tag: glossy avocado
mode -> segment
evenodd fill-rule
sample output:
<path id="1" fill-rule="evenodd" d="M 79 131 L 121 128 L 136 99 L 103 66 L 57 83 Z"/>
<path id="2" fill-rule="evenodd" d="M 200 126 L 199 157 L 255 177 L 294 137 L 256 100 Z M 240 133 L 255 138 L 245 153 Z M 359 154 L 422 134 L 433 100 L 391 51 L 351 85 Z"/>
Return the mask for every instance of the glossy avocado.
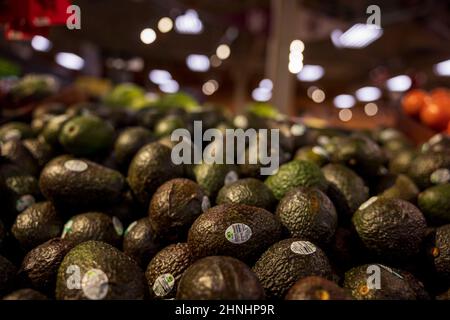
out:
<path id="1" fill-rule="evenodd" d="M 128 168 L 128 166 L 131 161 L 140 148 L 154 140 L 151 132 L 147 129 L 143 127 L 130 127 L 123 130 L 118 136 L 115 142 L 114 147 L 114 153 L 115 159 L 120 166 L 124 168 Z"/>
<path id="2" fill-rule="evenodd" d="M 237 168 L 233 165 L 221 164 L 215 163 L 211 164 L 204 163 L 196 165 L 193 169 L 193 172 L 195 176 L 195 179 L 199 185 L 203 188 L 206 193 L 211 199 L 215 199 L 219 191 L 223 186 L 234 182 L 238 180 L 238 175 Z"/>
<path id="3" fill-rule="evenodd" d="M 446 223 L 450 223 L 450 183 L 445 183 L 425 189 L 418 197 L 418 205 L 419 207 L 427 218 L 434 222 Z"/>
<path id="4" fill-rule="evenodd" d="M 438 152 L 428 152 L 417 156 L 412 162 L 407 173 L 414 181 L 421 190 L 428 188 L 436 184 L 445 183 L 450 181 L 450 153 L 445 151 Z"/>
<path id="5" fill-rule="evenodd" d="M 20 289 L 18 290 L 13 292 L 3 297 L 3 300 L 49 300 L 46 296 L 39 292 L 35 290 L 31 289 Z"/>
<path id="6" fill-rule="evenodd" d="M 310 276 L 301 279 L 296 282 L 289 290 L 285 297 L 286 300 L 352 300 L 351 295 L 344 289 L 340 287 L 335 283 L 331 281 L 321 277 L 315 276 Z"/>

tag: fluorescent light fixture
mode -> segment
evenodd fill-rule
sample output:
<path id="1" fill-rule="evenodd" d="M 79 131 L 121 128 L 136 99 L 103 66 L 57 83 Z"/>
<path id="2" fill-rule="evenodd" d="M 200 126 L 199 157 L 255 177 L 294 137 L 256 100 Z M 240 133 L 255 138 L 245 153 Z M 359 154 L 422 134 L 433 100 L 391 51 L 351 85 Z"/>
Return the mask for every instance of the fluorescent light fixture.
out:
<path id="1" fill-rule="evenodd" d="M 158 30 L 162 33 L 166 33 L 171 31 L 173 27 L 173 22 L 171 18 L 167 17 L 162 17 L 158 22 Z"/>
<path id="2" fill-rule="evenodd" d="M 299 60 L 291 60 L 288 65 L 288 68 L 291 73 L 296 74 L 300 72 L 302 70 L 303 66 L 303 62 Z"/>
<path id="3" fill-rule="evenodd" d="M 172 78 L 171 74 L 167 71 L 166 70 L 154 69 L 149 72 L 149 77 L 150 81 L 156 84 L 161 85 L 171 81 L 173 79 Z"/>
<path id="4" fill-rule="evenodd" d="M 154 30 L 150 28 L 146 28 L 142 30 L 140 36 L 141 41 L 145 44 L 149 44 L 153 43 L 156 39 L 156 34 Z"/>
<path id="5" fill-rule="evenodd" d="M 332 42 L 333 43 L 335 47 L 340 48 L 343 46 L 340 41 L 340 36 L 344 33 L 340 30 L 333 30 L 330 35 Z"/>
<path id="6" fill-rule="evenodd" d="M 202 87 L 202 92 L 206 95 L 212 95 L 216 90 L 217 92 L 218 86 L 219 86 L 217 81 L 215 80 L 210 80 L 206 82 L 205 82 Z"/>
<path id="7" fill-rule="evenodd" d="M 345 32 L 339 36 L 338 40 L 341 46 L 348 48 L 363 48 L 367 46 L 382 36 L 383 32 L 383 29 L 373 24 L 365 24 L 359 23 L 354 25 L 349 29 Z M 332 39 L 333 41 L 333 34 Z"/>
<path id="8" fill-rule="evenodd" d="M 227 59 L 230 55 L 231 54 L 231 50 L 229 46 L 226 44 L 223 44 L 219 45 L 216 51 L 216 54 L 219 59 L 223 60 Z"/>
<path id="9" fill-rule="evenodd" d="M 203 25 L 201 20 L 199 19 L 198 14 L 195 10 L 187 10 L 184 15 L 181 15 L 176 18 L 175 23 L 176 30 L 178 33 L 185 34 L 197 34 L 201 33 L 203 29 Z"/>
<path id="10" fill-rule="evenodd" d="M 84 66 L 84 59 L 77 55 L 73 53 L 65 52 L 59 52 L 61 53 L 57 53 L 55 59 L 57 63 L 58 64 L 68 69 L 75 70 L 81 70 Z"/>
<path id="11" fill-rule="evenodd" d="M 345 94 L 341 94 L 343 95 L 339 95 L 334 98 L 333 102 L 336 107 L 341 109 L 345 109 L 353 107 L 355 103 L 355 98 L 351 95 Z"/>
<path id="12" fill-rule="evenodd" d="M 271 100 L 272 94 L 271 90 L 268 90 L 264 88 L 258 87 L 252 91 L 252 97 L 255 101 L 264 102 Z"/>
<path id="13" fill-rule="evenodd" d="M 189 69 L 196 72 L 205 72 L 209 70 L 210 66 L 210 62 L 207 56 L 205 55 L 196 54 L 192 54 L 187 57 L 186 62 Z"/>
<path id="14" fill-rule="evenodd" d="M 346 122 L 351 120 L 353 115 L 351 110 L 347 109 L 342 109 L 344 110 L 340 110 L 338 115 L 340 120 L 344 122 Z"/>
<path id="15" fill-rule="evenodd" d="M 324 69 L 322 66 L 318 65 L 304 65 L 303 68 L 297 75 L 298 80 L 306 82 L 313 82 L 318 80 L 322 78 L 324 74 Z"/>
<path id="16" fill-rule="evenodd" d="M 174 80 L 169 80 L 169 81 L 160 85 L 159 84 L 159 88 L 162 92 L 167 93 L 174 93 L 178 92 L 180 87 L 179 86 L 178 82 Z"/>
<path id="17" fill-rule="evenodd" d="M 355 93 L 356 98 L 360 101 L 365 102 L 369 102 L 377 100 L 381 97 L 381 90 L 376 87 L 373 87 L 369 86 L 367 87 L 363 87 L 357 90 Z"/>
<path id="18" fill-rule="evenodd" d="M 304 51 L 305 46 L 303 42 L 302 41 L 297 39 L 298 40 L 293 40 L 290 45 L 290 51 L 292 52 L 296 51 L 300 52 L 300 53 Z"/>
<path id="19" fill-rule="evenodd" d="M 387 80 L 386 84 L 388 89 L 391 91 L 396 92 L 402 92 L 406 91 L 411 87 L 412 83 L 412 81 L 410 77 L 406 75 L 398 75 Z"/>
<path id="20" fill-rule="evenodd" d="M 260 87 L 266 89 L 270 91 L 273 89 L 273 82 L 269 79 L 264 79 L 260 81 L 259 86 Z"/>
<path id="21" fill-rule="evenodd" d="M 437 75 L 442 76 L 450 76 L 450 59 L 445 61 L 444 61 L 434 65 L 434 71 Z"/>
<path id="22" fill-rule="evenodd" d="M 35 51 L 47 52 L 52 48 L 52 44 L 51 41 L 44 37 L 39 35 L 37 35 L 33 37 L 31 41 L 31 45 Z"/>

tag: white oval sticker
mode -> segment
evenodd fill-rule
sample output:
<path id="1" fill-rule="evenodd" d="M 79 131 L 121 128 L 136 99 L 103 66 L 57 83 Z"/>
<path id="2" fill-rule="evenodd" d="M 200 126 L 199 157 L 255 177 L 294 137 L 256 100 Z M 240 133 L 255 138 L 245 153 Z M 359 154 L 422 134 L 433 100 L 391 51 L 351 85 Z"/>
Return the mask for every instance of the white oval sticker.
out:
<path id="1" fill-rule="evenodd" d="M 372 204 L 376 201 L 377 201 L 378 197 L 374 196 L 375 197 L 372 197 L 362 204 L 361 205 L 359 208 L 359 210 L 363 210 L 370 206 Z"/>
<path id="2" fill-rule="evenodd" d="M 167 273 L 159 276 L 155 281 L 153 285 L 153 291 L 155 295 L 161 297 L 165 296 L 170 293 L 173 288 L 175 283 L 175 279 L 173 275 L 169 273 Z"/>
<path id="3" fill-rule="evenodd" d="M 116 232 L 119 236 L 122 236 L 123 234 L 123 225 L 120 220 L 116 217 L 113 217 L 112 220 L 113 225 Z"/>
<path id="4" fill-rule="evenodd" d="M 98 269 L 92 269 L 85 273 L 83 277 L 81 285 L 83 292 L 86 297 L 91 300 L 100 300 L 106 297 L 109 289 L 108 277 L 102 270 Z"/>
<path id="5" fill-rule="evenodd" d="M 16 140 L 20 140 L 22 135 L 20 131 L 17 129 L 11 129 L 6 132 L 3 138 L 4 141 Z"/>
<path id="6" fill-rule="evenodd" d="M 68 170 L 74 172 L 82 172 L 86 170 L 87 170 L 88 166 L 84 161 L 78 160 L 69 160 L 64 163 L 64 167 Z"/>
<path id="7" fill-rule="evenodd" d="M 316 250 L 316 246 L 312 243 L 308 241 L 294 241 L 296 242 L 292 242 L 290 247 L 291 251 L 297 254 L 303 255 L 307 255 L 315 253 L 317 249 Z"/>
<path id="8" fill-rule="evenodd" d="M 73 221 L 71 220 L 69 220 L 64 226 L 63 231 L 61 237 L 62 238 L 64 238 L 67 234 L 71 232 L 72 230 Z"/>
<path id="9" fill-rule="evenodd" d="M 133 222 L 129 225 L 125 231 L 124 235 L 126 236 L 136 225 L 137 223 L 137 221 L 135 221 Z"/>
<path id="10" fill-rule="evenodd" d="M 228 172 L 225 177 L 224 181 L 224 185 L 228 185 L 232 183 L 237 181 L 238 179 L 238 175 L 234 170 L 229 172 Z"/>
<path id="11" fill-rule="evenodd" d="M 202 210 L 202 212 L 203 212 L 207 211 L 210 207 L 211 206 L 210 201 L 208 197 L 209 196 L 204 196 L 202 200 L 201 206 Z"/>
<path id="12" fill-rule="evenodd" d="M 318 155 L 320 155 L 324 157 L 328 158 L 328 154 L 326 150 L 323 147 L 319 146 L 315 146 L 312 148 L 312 152 Z"/>
<path id="13" fill-rule="evenodd" d="M 305 133 L 306 129 L 307 128 L 303 125 L 301 124 L 294 124 L 290 129 L 292 135 L 295 136 L 301 136 Z"/>
<path id="14" fill-rule="evenodd" d="M 327 136 L 321 135 L 323 136 L 319 136 L 317 140 L 318 144 L 323 145 L 321 146 L 328 144 L 330 142 L 330 138 Z"/>
<path id="15" fill-rule="evenodd" d="M 31 195 L 23 195 L 17 200 L 16 205 L 16 210 L 20 212 L 24 211 L 26 209 L 35 203 L 35 198 Z"/>
<path id="16" fill-rule="evenodd" d="M 229 226 L 225 231 L 225 236 L 228 241 L 234 244 L 240 244 L 244 243 L 250 239 L 252 235 L 252 231 L 250 227 L 248 225 L 241 223 L 237 223 Z"/>
<path id="17" fill-rule="evenodd" d="M 450 170 L 445 168 L 440 168 L 442 169 L 438 169 L 433 172 L 430 177 L 430 181 L 434 184 L 441 184 L 448 183 L 450 180 Z"/>

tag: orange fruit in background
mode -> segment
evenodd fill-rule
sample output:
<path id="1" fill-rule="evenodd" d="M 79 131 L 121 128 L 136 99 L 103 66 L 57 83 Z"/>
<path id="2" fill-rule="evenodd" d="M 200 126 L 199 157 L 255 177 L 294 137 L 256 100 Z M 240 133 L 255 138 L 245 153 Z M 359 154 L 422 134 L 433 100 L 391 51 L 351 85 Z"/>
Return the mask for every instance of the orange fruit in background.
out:
<path id="1" fill-rule="evenodd" d="M 425 91 L 418 89 L 414 89 L 405 94 L 402 100 L 402 107 L 405 113 L 411 116 L 418 116 L 425 105 L 426 104 L 426 100 L 430 97 L 428 95 Z"/>
<path id="2" fill-rule="evenodd" d="M 422 109 L 420 113 L 420 118 L 422 122 L 433 129 L 440 131 L 446 129 L 450 120 L 450 115 L 447 111 L 444 105 L 438 104 L 432 101 L 427 101 L 425 105 Z"/>
<path id="3" fill-rule="evenodd" d="M 449 136 L 450 134 L 450 123 L 449 121 L 446 132 Z"/>
<path id="4" fill-rule="evenodd" d="M 431 98 L 433 102 L 437 104 L 446 111 L 449 115 L 450 117 L 450 91 L 446 89 L 442 88 L 436 88 L 438 89 L 434 89 L 431 93 Z"/>

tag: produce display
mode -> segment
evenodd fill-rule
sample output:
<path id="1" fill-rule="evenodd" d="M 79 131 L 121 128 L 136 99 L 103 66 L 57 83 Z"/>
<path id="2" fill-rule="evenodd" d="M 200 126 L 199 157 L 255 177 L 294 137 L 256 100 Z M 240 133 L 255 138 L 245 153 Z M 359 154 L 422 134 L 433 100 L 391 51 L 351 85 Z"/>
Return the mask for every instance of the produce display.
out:
<path id="1" fill-rule="evenodd" d="M 37 76 L 20 81 L 5 99 L 16 102 L 18 98 L 37 103 L 30 115 L 7 121 L 0 126 L 1 155 L 0 162 L 0 296 L 7 300 L 76 299 L 90 300 L 141 299 L 349 300 L 400 299 L 413 300 L 450 299 L 450 136 L 445 134 L 449 120 L 443 116 L 441 123 L 430 108 L 448 98 L 448 91 L 431 92 L 411 91 L 403 100 L 404 111 L 421 117 L 425 123 L 442 132 L 421 145 L 416 145 L 403 133 L 393 128 L 355 131 L 310 127 L 281 115 L 267 104 L 252 105 L 241 115 L 232 115 L 218 107 L 202 106 L 187 94 L 169 94 L 154 100 L 147 99 L 142 88 L 129 84 L 116 86 L 102 98 L 96 97 L 75 104 L 41 100 L 58 92 L 51 80 L 37 81 Z M 170 154 L 177 143 L 171 139 L 172 131 L 182 128 L 194 133 L 194 121 L 201 121 L 203 129 L 279 129 L 279 169 L 268 175 L 261 175 L 262 163 L 174 163 Z M 212 146 L 214 142 L 203 142 L 203 150 Z M 252 152 L 247 146 L 247 156 Z"/>

